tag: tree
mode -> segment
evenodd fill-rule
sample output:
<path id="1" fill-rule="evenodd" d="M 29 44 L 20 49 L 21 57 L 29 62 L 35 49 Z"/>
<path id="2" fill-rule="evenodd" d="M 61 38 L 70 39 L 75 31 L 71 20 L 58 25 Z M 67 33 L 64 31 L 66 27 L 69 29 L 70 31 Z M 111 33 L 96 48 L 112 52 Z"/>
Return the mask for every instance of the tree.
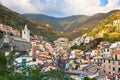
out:
<path id="1" fill-rule="evenodd" d="M 6 72 L 6 69 L 7 61 L 4 55 L 0 53 L 0 76 L 5 76 Z"/>
<path id="2" fill-rule="evenodd" d="M 16 72 L 15 69 L 17 66 L 15 63 L 14 65 L 15 61 L 15 57 L 16 59 L 15 52 L 16 51 L 14 51 L 10 52 L 10 53 L 6 58 L 4 55 L 0 55 L 0 80 L 74 80 L 63 71 L 57 70 L 53 70 L 46 72 L 41 72 L 41 67 L 36 69 L 37 70 L 32 70 L 34 69 L 30 66 L 27 66 L 27 67 L 23 69 L 21 73 Z"/>
<path id="3" fill-rule="evenodd" d="M 40 74 L 40 78 L 42 78 L 39 80 L 49 80 L 47 79 L 52 80 L 75 80 L 73 79 L 69 76 L 63 71 L 57 70 L 50 70 L 52 71 L 45 72 Z"/>
<path id="4" fill-rule="evenodd" d="M 9 32 L 7 34 L 11 36 L 13 36 L 13 33 Z"/>
<path id="5" fill-rule="evenodd" d="M 92 78 L 86 77 L 82 80 L 98 80 L 96 78 Z"/>
<path id="6" fill-rule="evenodd" d="M 1 30 L 0 32 L 0 37 L 1 39 L 4 35 L 4 34 Z"/>

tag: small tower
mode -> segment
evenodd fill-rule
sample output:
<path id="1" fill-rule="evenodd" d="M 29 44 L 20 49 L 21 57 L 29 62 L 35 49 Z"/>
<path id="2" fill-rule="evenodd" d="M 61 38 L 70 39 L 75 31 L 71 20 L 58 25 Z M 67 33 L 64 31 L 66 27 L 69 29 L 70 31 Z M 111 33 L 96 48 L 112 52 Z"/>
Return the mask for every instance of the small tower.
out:
<path id="1" fill-rule="evenodd" d="M 22 38 L 26 39 L 29 43 L 30 40 L 30 29 L 29 31 L 26 24 L 24 28 L 22 31 Z"/>

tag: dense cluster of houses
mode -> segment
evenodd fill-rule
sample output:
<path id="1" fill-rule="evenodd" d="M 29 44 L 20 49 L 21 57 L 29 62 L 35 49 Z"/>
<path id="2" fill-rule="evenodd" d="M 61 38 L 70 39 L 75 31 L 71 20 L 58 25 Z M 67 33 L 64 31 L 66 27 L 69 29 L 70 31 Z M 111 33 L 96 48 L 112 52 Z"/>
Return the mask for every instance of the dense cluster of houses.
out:
<path id="1" fill-rule="evenodd" d="M 8 32 L 12 33 L 14 36 L 19 36 L 20 38 L 20 31 L 16 29 L 13 29 L 11 26 L 0 24 L 0 31 L 3 31 L 7 33 Z"/>
<path id="2" fill-rule="evenodd" d="M 75 72 L 73 70 L 82 71 L 83 72 L 80 72 L 79 74 L 82 73 L 82 75 L 84 70 L 84 73 L 87 73 L 85 72 L 89 73 L 99 76 L 101 79 L 100 80 L 106 79 L 111 80 L 115 80 L 116 78 L 116 80 L 120 77 L 119 73 L 120 75 L 120 43 L 119 41 L 114 43 L 111 43 L 107 41 L 102 41 L 104 42 L 100 42 L 96 49 L 90 51 L 84 52 L 80 50 L 72 50 L 71 52 L 71 56 L 69 57 L 70 61 L 69 69 L 71 72 L 69 72 L 69 74 L 74 74 L 75 75 Z M 78 74 L 78 72 L 76 73 L 77 74 Z M 73 73 L 72 72 L 73 71 Z"/>
<path id="3" fill-rule="evenodd" d="M 11 51 L 15 50 L 17 55 L 16 59 L 15 59 L 17 63 L 14 64 L 20 63 L 17 65 L 19 66 L 24 65 L 23 67 L 27 67 L 29 65 L 37 66 L 44 65 L 44 68 L 41 70 L 44 72 L 48 71 L 52 69 L 61 69 L 65 71 L 77 80 L 78 78 L 78 80 L 86 76 L 93 77 L 97 77 L 101 80 L 106 79 L 111 79 L 115 80 L 117 77 L 117 80 L 120 76 L 120 41 L 113 43 L 111 43 L 107 41 L 100 42 L 96 49 L 90 50 L 86 52 L 85 52 L 81 50 L 71 50 L 71 46 L 76 45 L 74 44 L 80 45 L 81 43 L 86 44 L 87 44 L 94 40 L 94 38 L 90 36 L 91 37 L 79 37 L 75 39 L 72 41 L 70 41 L 66 38 L 64 38 L 62 37 L 56 40 L 52 43 L 45 41 L 42 36 L 36 35 L 32 36 L 30 35 L 30 31 L 27 27 L 27 25 L 25 25 L 25 28 L 21 31 L 22 35 L 20 35 L 20 31 L 12 29 L 13 28 L 2 24 L 0 24 L 0 30 L 6 32 L 6 33 L 9 32 L 13 33 L 15 35 L 11 36 L 6 34 L 1 40 L 0 38 L 0 51 L 5 53 L 5 56 L 8 56 Z M 17 71 L 22 69 L 23 68 L 19 67 L 17 69 Z M 7 45 L 5 44 L 9 45 L 7 48 L 7 49 L 3 46 Z"/>

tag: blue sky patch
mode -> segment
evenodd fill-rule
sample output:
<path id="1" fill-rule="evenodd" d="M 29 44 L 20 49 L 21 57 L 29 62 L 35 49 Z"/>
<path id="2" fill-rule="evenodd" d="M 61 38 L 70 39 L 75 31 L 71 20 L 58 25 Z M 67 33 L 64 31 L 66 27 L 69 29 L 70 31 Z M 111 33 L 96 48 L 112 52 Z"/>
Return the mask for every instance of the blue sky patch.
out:
<path id="1" fill-rule="evenodd" d="M 101 2 L 100 6 L 101 5 L 103 7 L 107 5 L 108 4 L 108 0 L 100 0 Z"/>

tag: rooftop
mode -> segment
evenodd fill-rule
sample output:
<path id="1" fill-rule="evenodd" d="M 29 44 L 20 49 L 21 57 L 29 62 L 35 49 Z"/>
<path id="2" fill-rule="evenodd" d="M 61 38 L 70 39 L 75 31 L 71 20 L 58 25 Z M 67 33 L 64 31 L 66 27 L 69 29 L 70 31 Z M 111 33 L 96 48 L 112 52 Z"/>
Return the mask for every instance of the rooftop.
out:
<path id="1" fill-rule="evenodd" d="M 114 53 L 114 54 L 119 55 L 120 55 L 120 50 L 116 50 Z"/>
<path id="2" fill-rule="evenodd" d="M 99 43 L 101 44 L 100 45 L 110 44 L 110 42 L 108 41 L 103 41 Z"/>
<path id="3" fill-rule="evenodd" d="M 9 37 L 14 39 L 14 40 L 26 42 L 28 41 L 20 37 L 10 36 L 9 36 Z"/>

